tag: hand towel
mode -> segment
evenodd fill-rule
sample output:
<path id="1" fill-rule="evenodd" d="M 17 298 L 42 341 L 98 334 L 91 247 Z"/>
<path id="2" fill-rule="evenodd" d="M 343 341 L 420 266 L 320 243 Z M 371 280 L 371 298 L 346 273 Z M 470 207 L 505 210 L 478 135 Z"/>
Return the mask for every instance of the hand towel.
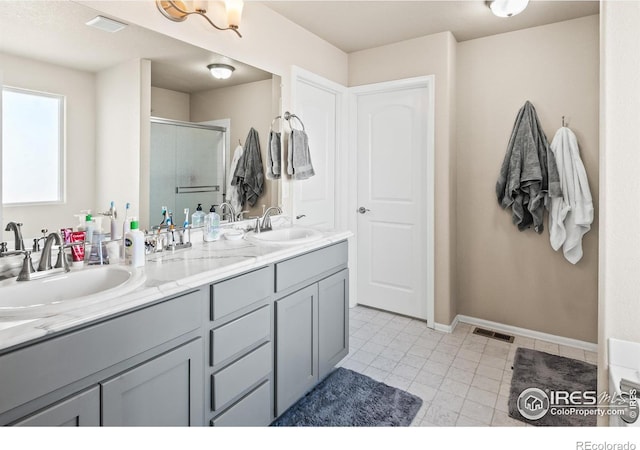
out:
<path id="1" fill-rule="evenodd" d="M 308 141 L 308 137 L 305 131 L 301 130 L 293 129 L 289 137 L 288 148 L 288 155 L 287 160 L 288 162 L 287 173 L 293 177 L 293 179 L 300 180 L 307 179 L 316 174 L 312 165 Z"/>
<path id="2" fill-rule="evenodd" d="M 242 146 L 238 145 L 234 151 L 232 161 L 230 165 L 227 183 L 226 201 L 230 203 L 236 213 L 240 213 L 242 211 L 241 194 L 241 186 L 233 184 L 235 172 L 239 162 L 241 159 L 244 151 Z"/>
<path id="3" fill-rule="evenodd" d="M 537 233 L 542 233 L 544 209 L 550 207 L 549 197 L 553 198 L 562 196 L 555 158 L 549 147 L 546 137 L 541 127 L 533 105 L 528 100 L 518 113 L 496 185 L 497 200 L 503 209 L 511 207 L 513 222 L 521 232 L 532 225 Z"/>
<path id="4" fill-rule="evenodd" d="M 281 132 L 270 131 L 269 137 L 268 156 L 267 179 L 277 179 L 281 178 Z"/>
<path id="5" fill-rule="evenodd" d="M 583 257 L 582 238 L 590 229 L 594 214 L 593 203 L 585 168 L 580 157 L 579 148 L 575 134 L 568 127 L 562 127 L 557 132 L 551 144 L 551 149 L 556 159 L 563 196 L 551 199 L 551 208 L 549 217 L 550 237 L 551 247 L 557 251 L 562 245 L 564 257 L 574 265 Z"/>
<path id="6" fill-rule="evenodd" d="M 258 133 L 254 128 L 251 128 L 245 142 L 244 151 L 234 173 L 232 184 L 241 186 L 241 202 L 243 206 L 247 204 L 251 207 L 255 205 L 263 191 L 264 185 L 264 178 L 262 161 Z"/>

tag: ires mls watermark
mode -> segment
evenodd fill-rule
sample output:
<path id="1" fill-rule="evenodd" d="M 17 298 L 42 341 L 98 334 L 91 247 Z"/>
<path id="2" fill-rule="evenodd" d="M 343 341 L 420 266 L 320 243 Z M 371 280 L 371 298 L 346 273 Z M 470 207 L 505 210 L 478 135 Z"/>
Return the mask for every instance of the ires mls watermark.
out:
<path id="1" fill-rule="evenodd" d="M 530 420 L 538 420 L 548 414 L 558 416 L 618 416 L 626 423 L 633 423 L 638 419 L 639 407 L 635 389 L 619 394 L 610 395 L 605 392 L 599 395 L 594 391 L 543 390 L 538 388 L 529 388 L 522 391 L 517 400 L 517 409 L 523 417 Z"/>

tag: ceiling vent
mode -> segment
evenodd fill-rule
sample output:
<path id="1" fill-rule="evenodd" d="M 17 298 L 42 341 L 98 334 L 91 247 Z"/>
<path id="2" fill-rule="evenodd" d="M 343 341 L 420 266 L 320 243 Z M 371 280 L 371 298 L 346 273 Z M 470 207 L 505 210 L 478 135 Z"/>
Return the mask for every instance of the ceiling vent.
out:
<path id="1" fill-rule="evenodd" d="M 121 22 L 99 15 L 85 23 L 87 25 L 99 29 L 103 31 L 114 33 L 123 29 L 128 25 Z"/>

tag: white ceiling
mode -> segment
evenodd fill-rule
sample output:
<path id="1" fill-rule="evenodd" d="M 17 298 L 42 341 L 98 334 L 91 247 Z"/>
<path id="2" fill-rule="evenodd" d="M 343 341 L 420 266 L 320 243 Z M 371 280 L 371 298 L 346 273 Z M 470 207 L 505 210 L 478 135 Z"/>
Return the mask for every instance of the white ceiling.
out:
<path id="1" fill-rule="evenodd" d="M 152 85 L 187 93 L 195 92 L 271 78 L 271 74 L 161 34 L 132 25 L 117 33 L 109 33 L 86 26 L 85 22 L 98 15 L 94 9 L 70 1 L 50 0 L 31 1 L 19 0 L 0 0 L 0 52 L 25 56 L 34 59 L 87 71 L 96 72 L 128 60 L 143 58 L 152 60 Z M 374 47 L 451 29 L 458 41 L 599 13 L 598 1 L 531 1 L 525 12 L 513 18 L 501 19 L 493 16 L 483 0 L 463 1 L 315 1 L 292 0 L 261 2 L 346 52 Z M 222 62 L 236 66 L 235 74 L 227 81 L 214 80 L 205 68 L 212 62 Z"/>
<path id="2" fill-rule="evenodd" d="M 140 27 L 131 25 L 116 33 L 109 33 L 84 25 L 88 21 L 98 14 L 91 8 L 68 1 L 47 0 L 43 1 L 0 0 L 0 53 L 18 55 L 84 71 L 97 72 L 122 62 L 140 58 L 152 60 L 152 85 L 158 87 L 189 93 L 272 78 L 271 74 L 192 45 Z M 233 65 L 237 69 L 229 80 L 214 80 L 205 66 L 215 62 L 222 62 Z"/>
<path id="3" fill-rule="evenodd" d="M 582 17 L 599 13 L 599 1 L 531 1 L 523 13 L 510 18 L 499 18 L 493 15 L 484 0 L 430 1 L 318 1 L 291 0 L 287 1 L 262 1 L 265 5 L 299 25 L 348 53 L 449 30 L 453 32 L 458 42 L 501 33 Z"/>

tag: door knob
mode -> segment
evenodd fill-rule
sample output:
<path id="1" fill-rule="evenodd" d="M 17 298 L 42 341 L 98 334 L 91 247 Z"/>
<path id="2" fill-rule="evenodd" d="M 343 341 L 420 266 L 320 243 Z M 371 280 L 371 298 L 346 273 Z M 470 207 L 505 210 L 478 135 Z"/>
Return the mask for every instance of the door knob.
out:
<path id="1" fill-rule="evenodd" d="M 361 214 L 365 214 L 365 213 L 370 211 L 370 209 L 366 208 L 361 206 L 361 207 L 358 208 L 358 212 Z"/>

